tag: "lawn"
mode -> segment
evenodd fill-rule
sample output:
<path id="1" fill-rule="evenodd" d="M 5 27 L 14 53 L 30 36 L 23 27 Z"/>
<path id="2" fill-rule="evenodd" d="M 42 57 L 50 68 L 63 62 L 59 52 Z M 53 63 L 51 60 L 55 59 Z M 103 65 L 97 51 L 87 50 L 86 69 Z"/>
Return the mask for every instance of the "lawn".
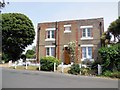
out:
<path id="1" fill-rule="evenodd" d="M 38 70 L 38 66 L 27 66 L 27 70 Z M 26 69 L 26 66 L 17 66 L 16 69 L 22 70 Z M 16 68 L 12 66 L 12 67 L 9 68 L 14 69 Z"/>

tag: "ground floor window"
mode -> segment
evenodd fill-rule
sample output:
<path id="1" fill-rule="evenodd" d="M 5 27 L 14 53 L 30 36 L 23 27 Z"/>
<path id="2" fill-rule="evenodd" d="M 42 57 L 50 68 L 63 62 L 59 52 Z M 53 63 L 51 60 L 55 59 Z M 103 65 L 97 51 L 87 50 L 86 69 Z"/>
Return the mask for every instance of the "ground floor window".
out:
<path id="1" fill-rule="evenodd" d="M 92 59 L 92 47 L 83 47 L 81 48 L 82 50 L 82 59 Z"/>
<path id="2" fill-rule="evenodd" d="M 46 56 L 55 56 L 55 47 L 46 47 Z"/>

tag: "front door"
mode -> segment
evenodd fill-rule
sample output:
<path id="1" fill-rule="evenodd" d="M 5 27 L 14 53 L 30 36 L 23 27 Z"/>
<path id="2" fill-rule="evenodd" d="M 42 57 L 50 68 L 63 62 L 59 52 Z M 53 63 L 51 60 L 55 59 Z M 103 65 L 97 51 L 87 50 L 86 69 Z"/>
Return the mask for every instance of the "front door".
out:
<path id="1" fill-rule="evenodd" d="M 67 49 L 69 48 L 65 47 L 64 50 L 64 64 L 70 64 L 70 54 L 69 54 Z"/>

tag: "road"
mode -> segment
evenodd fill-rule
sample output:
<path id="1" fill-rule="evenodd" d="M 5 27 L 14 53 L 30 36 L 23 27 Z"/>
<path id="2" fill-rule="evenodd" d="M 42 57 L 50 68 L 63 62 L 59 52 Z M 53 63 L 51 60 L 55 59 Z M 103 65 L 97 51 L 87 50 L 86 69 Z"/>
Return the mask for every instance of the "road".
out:
<path id="1" fill-rule="evenodd" d="M 2 68 L 2 88 L 118 88 L 118 80 L 107 79 L 99 78 L 84 76 L 78 76 L 65 74 L 49 72 L 35 71 L 20 70 L 16 70 L 12 69 Z"/>

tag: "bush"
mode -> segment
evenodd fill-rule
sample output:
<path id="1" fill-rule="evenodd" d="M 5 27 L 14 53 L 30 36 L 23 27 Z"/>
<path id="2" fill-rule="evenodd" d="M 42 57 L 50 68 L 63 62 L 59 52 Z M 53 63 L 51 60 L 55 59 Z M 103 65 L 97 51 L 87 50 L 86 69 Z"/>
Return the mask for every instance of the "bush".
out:
<path id="1" fill-rule="evenodd" d="M 54 69 L 54 63 L 56 63 L 56 68 L 58 66 L 59 62 L 59 60 L 54 57 L 50 56 L 46 57 L 41 58 L 40 62 L 41 64 L 41 70 L 46 71 L 53 71 Z"/>
<path id="2" fill-rule="evenodd" d="M 83 67 L 79 70 L 81 71 L 81 75 L 89 75 L 90 74 L 90 70 L 92 69 L 88 68 L 85 68 Z"/>
<path id="3" fill-rule="evenodd" d="M 79 64 L 73 64 L 70 68 L 71 69 L 67 71 L 69 72 L 67 73 L 77 75 L 80 73 L 80 69 Z"/>
<path id="4" fill-rule="evenodd" d="M 112 71 L 116 70 L 119 71 L 120 71 L 120 57 L 119 59 L 120 55 L 120 43 L 117 44 L 109 47 L 103 47 L 99 49 L 99 53 L 101 57 L 102 61 L 102 66 L 103 68 L 102 67 L 103 72 L 107 70 Z"/>
<path id="5" fill-rule="evenodd" d="M 119 78 L 120 80 L 120 72 L 116 71 L 113 72 L 109 71 L 105 71 L 103 74 L 103 76 L 115 78 Z"/>

